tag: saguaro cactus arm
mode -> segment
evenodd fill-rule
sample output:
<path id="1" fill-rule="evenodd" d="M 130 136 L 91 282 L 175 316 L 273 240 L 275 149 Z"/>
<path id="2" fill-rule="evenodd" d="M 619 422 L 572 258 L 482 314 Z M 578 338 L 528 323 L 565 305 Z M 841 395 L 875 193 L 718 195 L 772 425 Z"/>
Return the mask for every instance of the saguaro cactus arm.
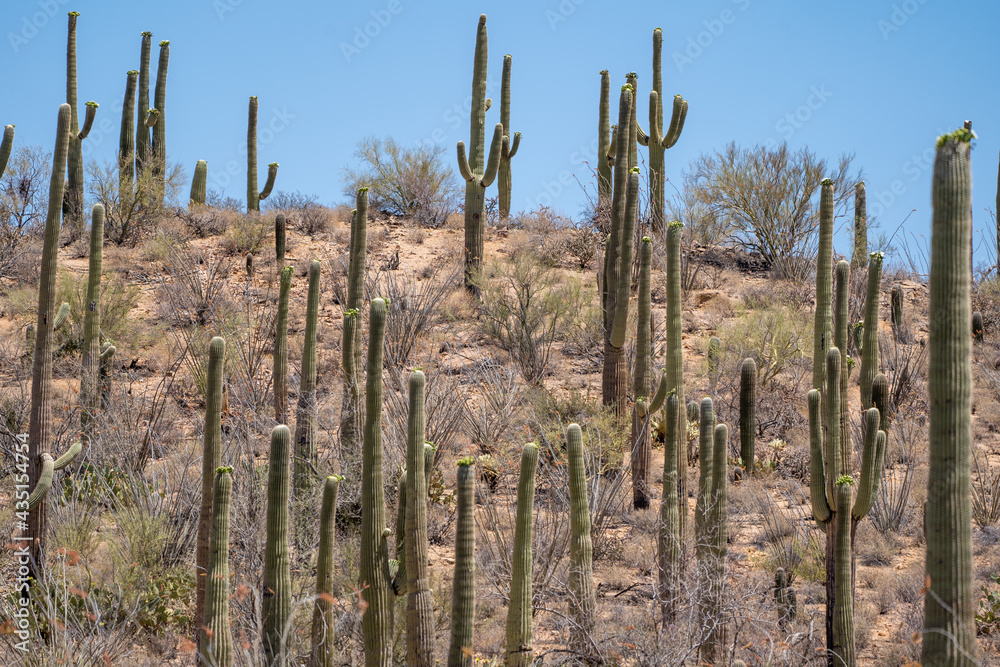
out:
<path id="1" fill-rule="evenodd" d="M 12 150 L 15 131 L 15 126 L 12 124 L 4 126 L 3 138 L 0 142 L 0 178 L 2 178 Z"/>

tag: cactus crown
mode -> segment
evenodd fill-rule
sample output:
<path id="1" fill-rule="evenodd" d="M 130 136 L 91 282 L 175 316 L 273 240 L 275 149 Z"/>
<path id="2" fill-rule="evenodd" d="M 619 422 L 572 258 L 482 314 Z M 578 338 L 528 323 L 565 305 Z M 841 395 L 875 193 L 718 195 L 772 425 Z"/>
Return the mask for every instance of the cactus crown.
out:
<path id="1" fill-rule="evenodd" d="M 160 112 L 155 108 L 151 108 L 147 110 L 147 114 L 149 115 L 158 116 Z"/>
<path id="2" fill-rule="evenodd" d="M 973 139 L 978 137 L 972 129 L 960 128 L 949 134 L 945 134 L 940 136 L 937 141 L 936 146 L 940 148 L 950 141 L 970 143 Z"/>
<path id="3" fill-rule="evenodd" d="M 170 46 L 168 45 L 170 44 L 169 40 L 164 40 L 160 42 L 159 41 L 159 46 L 162 47 Z"/>
<path id="4" fill-rule="evenodd" d="M 626 78 L 633 79 L 637 79 L 637 73 L 634 71 L 630 72 L 626 75 Z"/>
<path id="5" fill-rule="evenodd" d="M 277 168 L 279 165 L 279 163 L 275 162 L 269 163 L 268 167 L 273 167 Z"/>
<path id="6" fill-rule="evenodd" d="M 282 276 L 289 276 L 294 272 L 294 268 L 291 266 L 287 266 L 283 268 L 281 272 Z"/>
<path id="7" fill-rule="evenodd" d="M 460 459 L 455 464 L 460 467 L 465 467 L 470 466 L 475 464 L 475 458 L 471 456 L 467 456 Z"/>
<path id="8" fill-rule="evenodd" d="M 879 251 L 875 251 L 870 253 L 870 259 L 880 261 L 884 260 L 884 252 Z"/>
<path id="9" fill-rule="evenodd" d="M 369 188 L 368 186 L 364 186 L 360 188 L 359 187 L 358 194 L 365 193 L 369 192 Z M 356 209 L 352 209 L 352 213 L 356 212 Z"/>
<path id="10" fill-rule="evenodd" d="M 609 74 L 609 70 L 608 69 L 604 69 L 599 72 L 601 75 L 605 75 Z"/>
<path id="11" fill-rule="evenodd" d="M 652 240 L 650 237 L 646 236 L 641 239 L 642 243 L 648 244 L 652 242 Z"/>
<path id="12" fill-rule="evenodd" d="M 327 477 L 326 479 L 335 481 L 339 482 L 344 480 L 345 478 L 344 476 L 340 475 L 333 474 L 328 476 Z"/>
<path id="13" fill-rule="evenodd" d="M 683 228 L 683 223 L 677 220 L 673 220 L 668 223 L 668 229 L 676 229 L 678 230 Z"/>
<path id="14" fill-rule="evenodd" d="M 821 183 L 821 185 L 826 186 L 834 185 L 833 184 L 833 180 L 829 178 L 825 178 Z"/>
<path id="15" fill-rule="evenodd" d="M 129 70 L 127 73 L 128 76 L 138 76 L 139 72 L 136 70 Z"/>
<path id="16" fill-rule="evenodd" d="M 141 36 L 146 37 L 150 37 L 152 36 L 152 32 L 150 31 L 143 31 L 141 34 Z"/>
<path id="17" fill-rule="evenodd" d="M 633 167 L 632 169 L 631 167 L 630 173 L 632 173 L 639 174 L 640 172 L 639 168 L 637 167 Z"/>
<path id="18" fill-rule="evenodd" d="M 345 319 L 350 318 L 356 317 L 359 313 L 358 309 L 352 308 L 345 310 L 344 315 Z"/>
<path id="19" fill-rule="evenodd" d="M 99 104 L 95 101 L 89 101 L 85 103 L 87 107 L 95 108 L 95 109 L 99 107 Z"/>
<path id="20" fill-rule="evenodd" d="M 836 484 L 839 486 L 844 485 L 848 485 L 853 486 L 855 483 L 854 479 L 849 475 L 843 475 L 837 479 Z"/>
<path id="21" fill-rule="evenodd" d="M 621 91 L 623 92 L 627 91 L 632 92 L 633 88 L 630 84 L 626 84 L 622 86 Z"/>
<path id="22" fill-rule="evenodd" d="M 69 13 L 68 11 L 68 16 L 73 17 L 77 17 L 81 14 L 77 11 L 70 11 Z"/>
<path id="23" fill-rule="evenodd" d="M 216 469 L 216 474 L 231 474 L 233 470 L 232 466 L 221 466 Z"/>

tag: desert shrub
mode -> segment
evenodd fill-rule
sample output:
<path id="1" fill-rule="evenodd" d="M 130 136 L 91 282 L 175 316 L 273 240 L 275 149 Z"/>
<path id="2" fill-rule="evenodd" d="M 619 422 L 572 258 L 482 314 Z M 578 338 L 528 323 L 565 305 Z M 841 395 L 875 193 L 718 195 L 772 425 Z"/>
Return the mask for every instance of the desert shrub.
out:
<path id="1" fill-rule="evenodd" d="M 129 192 L 120 190 L 117 164 L 109 162 L 101 164 L 93 162 L 87 165 L 88 187 L 93 200 L 104 205 L 106 214 L 104 230 L 105 239 L 117 245 L 135 246 L 155 233 L 159 220 L 168 214 L 170 203 L 180 199 L 183 186 L 187 183 L 183 168 L 175 164 L 168 167 L 165 177 L 164 206 L 160 204 L 160 181 L 148 171 L 140 174 Z M 67 235 L 62 242 L 68 243 L 78 239 Z M 72 230 L 72 235 L 82 236 L 83 230 Z M 90 217 L 89 210 L 86 217 Z"/>
<path id="2" fill-rule="evenodd" d="M 531 254 L 549 267 L 555 267 L 559 265 L 567 246 L 567 241 L 573 233 L 572 222 L 545 205 L 531 211 L 519 213 L 510 219 L 510 228 L 520 231 L 511 238 L 511 255 Z"/>
<path id="3" fill-rule="evenodd" d="M 1000 471 L 990 466 L 987 459 L 974 449 L 973 458 L 975 474 L 972 479 L 972 514 L 974 522 L 981 529 L 994 525 L 1000 518 Z"/>
<path id="4" fill-rule="evenodd" d="M 138 285 L 129 283 L 119 272 L 102 276 L 101 289 L 101 340 L 128 347 L 138 347 L 153 333 L 142 329 L 128 317 L 141 298 L 141 290 Z M 66 323 L 56 334 L 57 354 L 71 354 L 80 350 L 83 344 L 85 315 L 87 308 L 86 296 L 88 275 L 64 272 L 60 274 L 56 298 L 59 303 L 65 302 L 70 304 L 70 314 Z"/>
<path id="5" fill-rule="evenodd" d="M 264 210 L 273 213 L 283 212 L 287 217 L 288 225 L 296 229 L 311 238 L 325 232 L 335 218 L 350 220 L 350 207 L 345 207 L 347 211 L 343 211 L 339 208 L 333 210 L 321 205 L 315 195 L 306 195 L 299 192 L 278 191 L 262 203 Z"/>
<path id="6" fill-rule="evenodd" d="M 592 223 L 587 222 L 576 226 L 569 230 L 563 241 L 564 251 L 574 259 L 581 270 L 585 270 L 597 252 L 600 242 L 600 234 Z"/>
<path id="7" fill-rule="evenodd" d="M 493 453 L 504 445 L 509 434 L 516 424 L 524 393 L 524 385 L 520 381 L 513 366 L 490 360 L 484 360 L 474 366 L 470 373 L 474 397 L 469 400 L 463 413 L 466 432 L 472 442 L 483 453 Z"/>
<path id="8" fill-rule="evenodd" d="M 718 330 L 718 335 L 727 354 L 730 358 L 730 364 L 735 366 L 747 358 L 754 358 L 758 368 L 757 381 L 760 390 L 768 389 L 771 382 L 778 376 L 792 369 L 801 376 L 811 355 L 812 327 L 807 313 L 783 304 L 776 304 L 769 307 L 748 311 L 737 317 L 723 323 Z"/>
<path id="9" fill-rule="evenodd" d="M 260 252 L 273 233 L 273 218 L 266 218 L 255 212 L 251 212 L 244 215 L 238 215 L 233 218 L 226 233 L 226 242 L 224 246 L 229 254 L 237 255 L 256 254 Z"/>
<path id="10" fill-rule="evenodd" d="M 899 533 L 909 524 L 913 511 L 910 501 L 910 497 L 914 482 L 918 429 L 911 424 L 898 421 L 891 426 L 886 445 L 885 465 L 881 473 L 881 479 L 874 503 L 869 513 L 872 525 L 882 534 Z"/>
<path id="11" fill-rule="evenodd" d="M 187 210 L 179 208 L 175 210 L 176 215 L 183 223 L 187 231 L 195 238 L 208 238 L 225 233 L 235 219 L 239 218 L 242 214 L 238 212 L 234 212 L 224 208 L 217 208 L 209 206 L 193 207 Z"/>
<path id="12" fill-rule="evenodd" d="M 995 276 L 981 281 L 975 285 L 972 295 L 972 311 L 978 311 L 982 314 L 984 331 L 987 335 L 1000 330 L 1000 278 Z"/>

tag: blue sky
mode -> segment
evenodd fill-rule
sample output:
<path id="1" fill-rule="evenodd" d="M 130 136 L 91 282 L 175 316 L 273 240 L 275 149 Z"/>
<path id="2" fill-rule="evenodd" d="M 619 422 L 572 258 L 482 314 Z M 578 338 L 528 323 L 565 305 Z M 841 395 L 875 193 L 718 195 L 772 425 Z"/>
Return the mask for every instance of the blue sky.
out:
<path id="1" fill-rule="evenodd" d="M 433 141 L 444 145 L 451 165 L 456 141 L 469 138 L 467 113 L 476 25 L 480 12 L 488 14 L 491 94 L 498 98 L 503 53 L 513 54 L 512 127 L 524 135 L 513 165 L 514 211 L 545 204 L 576 217 L 587 201 L 577 182 L 593 183 L 587 162 L 595 157 L 600 69 L 609 69 L 616 88 L 631 69 L 639 73 L 640 117 L 644 126 L 651 76 L 652 30 L 664 29 L 663 77 L 666 94 L 682 93 L 691 104 L 682 138 L 667 154 L 667 176 L 677 182 L 689 161 L 732 140 L 744 145 L 784 139 L 831 159 L 848 150 L 867 174 L 869 209 L 890 232 L 915 208 L 906 228 L 919 236 L 929 230 L 931 169 L 935 136 L 971 118 L 980 137 L 973 154 L 975 225 L 990 239 L 996 237 L 987 210 L 995 207 L 1000 124 L 996 68 L 1000 61 L 1000 2 L 940 0 L 847 0 L 843 2 L 736 0 L 613 3 L 601 0 L 442 2 L 371 0 L 352 2 L 233 0 L 174 0 L 170 3 L 51 0 L 5 0 L 0 59 L 7 93 L 0 97 L 0 124 L 17 124 L 17 142 L 51 146 L 56 110 L 65 97 L 66 11 L 78 10 L 79 101 L 99 101 L 98 128 L 85 143 L 91 159 L 112 160 L 116 152 L 126 70 L 137 69 L 141 30 L 171 41 L 167 110 L 167 154 L 191 173 L 198 158 L 209 162 L 209 186 L 238 198 L 244 197 L 247 97 L 260 99 L 260 165 L 281 162 L 276 189 L 315 194 L 325 203 L 342 202 L 341 169 L 350 163 L 355 143 L 365 135 L 391 136 L 404 144 Z M 841 252 L 849 248 L 846 229 L 836 239 Z M 488 127 L 499 120 L 498 104 L 487 114 Z"/>

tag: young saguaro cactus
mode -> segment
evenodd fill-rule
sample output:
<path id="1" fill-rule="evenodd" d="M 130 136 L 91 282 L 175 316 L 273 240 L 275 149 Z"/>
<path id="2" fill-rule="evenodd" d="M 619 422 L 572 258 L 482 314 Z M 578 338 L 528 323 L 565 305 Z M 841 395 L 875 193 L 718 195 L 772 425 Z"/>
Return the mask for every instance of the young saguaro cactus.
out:
<path id="1" fill-rule="evenodd" d="M 295 453 L 294 484 L 296 491 L 304 489 L 308 486 L 312 471 L 310 464 L 315 464 L 317 456 L 317 445 L 318 437 L 316 391 L 317 376 L 316 367 L 316 352 L 320 286 L 321 263 L 317 260 L 313 260 L 310 265 L 305 328 L 300 377 L 300 387 L 298 399 L 295 438 Z"/>
<path id="2" fill-rule="evenodd" d="M 89 439 L 89 426 L 100 407 L 99 373 L 100 355 L 101 301 L 102 250 L 103 250 L 105 210 L 103 204 L 94 204 L 92 211 L 92 217 L 86 307 L 84 322 L 84 336 L 81 375 L 80 404 L 82 409 L 80 417 L 85 439 Z"/>
<path id="3" fill-rule="evenodd" d="M 975 311 L 972 315 L 972 333 L 974 341 L 978 343 L 984 343 L 984 336 L 983 317 L 980 311 Z"/>
<path id="4" fill-rule="evenodd" d="M 190 191 L 189 200 L 191 206 L 205 205 L 207 192 L 207 161 L 203 160 L 197 160 Z"/>
<path id="5" fill-rule="evenodd" d="M 465 282 L 467 289 L 473 289 L 472 279 L 481 266 L 484 252 L 485 212 L 485 191 L 496 177 L 500 163 L 504 131 L 504 124 L 497 122 L 486 162 L 485 137 L 485 116 L 488 105 L 486 98 L 487 78 L 488 43 L 486 25 L 487 15 L 481 14 L 478 24 L 474 60 L 470 122 L 470 139 L 467 157 L 465 142 L 459 141 L 457 145 L 457 156 L 459 171 L 466 183 L 465 202 Z"/>
<path id="6" fill-rule="evenodd" d="M 202 464 L 202 500 L 200 510 L 196 549 L 197 582 L 196 587 L 196 621 L 198 628 L 203 624 L 206 586 L 210 557 L 210 542 L 214 500 L 214 473 L 221 464 L 221 439 L 222 431 L 221 418 L 223 394 L 223 375 L 226 343 L 222 337 L 215 337 L 210 341 L 206 389 L 206 406 Z"/>
<path id="7" fill-rule="evenodd" d="M 652 259 L 652 238 L 645 237 L 641 240 L 639 255 L 639 273 L 637 306 L 636 351 L 633 387 L 634 394 L 637 398 L 646 396 L 650 389 L 650 373 L 652 346 L 650 333 L 651 301 L 651 285 L 650 274 Z M 631 461 L 633 504 L 634 509 L 646 509 L 650 503 L 650 472 L 649 468 L 652 451 L 648 420 L 644 417 L 633 411 L 631 445 Z"/>
<path id="8" fill-rule="evenodd" d="M 475 610 L 475 524 L 474 520 L 475 492 L 475 458 L 465 457 L 457 462 L 458 469 L 456 494 L 457 502 L 455 564 L 453 581 L 450 643 L 447 663 L 448 667 L 471 667 L 473 663 L 473 633 Z"/>
<path id="9" fill-rule="evenodd" d="M 283 667 L 287 664 L 288 652 L 285 640 L 291 614 L 291 583 L 288 528 L 290 449 L 291 433 L 286 425 L 278 425 L 272 430 L 268 476 L 266 519 L 266 541 L 262 582 L 262 611 L 263 633 L 262 642 L 266 664 Z"/>
<path id="10" fill-rule="evenodd" d="M 71 109 L 67 103 L 59 107 L 56 137 L 49 191 L 48 207 L 42 253 L 38 297 L 36 331 L 32 361 L 31 405 L 29 427 L 29 483 L 36 489 L 41 480 L 44 469 L 44 455 L 51 455 L 52 421 L 52 382 L 53 322 L 55 314 L 57 269 L 61 214 L 70 131 Z M 29 514 L 29 535 L 33 538 L 30 550 L 33 563 L 43 563 L 47 519 L 45 504 L 40 504 Z M 32 566 L 33 573 L 37 579 L 41 573 Z"/>
<path id="11" fill-rule="evenodd" d="M 925 615 L 921 662 L 925 666 L 964 666 L 976 664 L 979 651 L 976 640 L 975 610 L 977 597 L 973 589 L 971 518 L 971 407 L 972 385 L 971 358 L 970 248 L 972 229 L 970 147 L 975 134 L 962 128 L 937 140 L 932 184 L 932 232 L 930 278 L 930 344 L 928 379 L 930 413 L 928 497 L 925 522 L 927 540 L 926 571 L 930 584 L 925 597 Z"/>
<path id="12" fill-rule="evenodd" d="M 777 606 L 779 627 L 784 630 L 789 622 L 794 621 L 796 616 L 796 599 L 795 590 L 789 584 L 785 570 L 780 567 L 775 570 L 775 582 L 774 595 Z"/>
<path id="13" fill-rule="evenodd" d="M 498 169 L 499 199 L 499 215 L 501 220 L 506 220 L 509 216 L 511 201 L 511 160 L 515 155 L 519 146 L 521 135 L 518 131 L 511 134 L 510 117 L 510 82 L 512 57 L 509 53 L 504 58 L 501 85 L 501 123 L 503 127 L 503 137 L 501 147 L 500 163 Z"/>
<path id="14" fill-rule="evenodd" d="M 124 203 L 132 199 L 135 177 L 135 129 L 132 123 L 132 119 L 135 114 L 136 88 L 139 74 L 138 70 L 129 70 L 127 74 L 126 87 L 123 101 L 120 132 L 118 158 L 119 180 L 119 202 Z"/>
<path id="15" fill-rule="evenodd" d="M 533 634 L 532 577 L 533 556 L 532 551 L 533 513 L 535 490 L 535 478 L 538 456 L 538 446 L 529 442 L 522 448 L 520 474 L 518 482 L 510 596 L 506 626 L 506 664 L 510 667 L 526 667 L 533 662 L 532 638 Z M 573 542 L 571 542 L 570 591 L 575 594 L 576 590 L 573 586 Z M 572 469 L 569 490 L 573 492 Z M 575 521 L 575 510 L 570 520 Z"/>
<path id="16" fill-rule="evenodd" d="M 383 388 L 382 381 L 383 351 L 386 315 L 386 303 L 382 298 L 371 300 L 366 392 L 366 402 L 362 470 L 362 514 L 360 560 L 360 583 L 367 606 L 362 618 L 366 667 L 387 667 L 392 664 L 392 633 L 388 537 L 389 531 L 386 525 L 382 461 L 383 457 L 382 426 Z"/>
<path id="17" fill-rule="evenodd" d="M 817 254 L 816 301 L 814 329 L 814 353 L 813 388 L 823 392 L 826 387 L 826 360 L 827 352 L 833 344 L 832 339 L 832 296 L 834 204 L 834 182 L 830 179 L 825 179 L 821 185 L 821 197 L 819 227 L 819 242 Z"/>
<path id="18" fill-rule="evenodd" d="M 247 177 L 247 212 L 260 211 L 259 202 L 267 198 L 273 188 L 279 165 L 275 162 L 269 164 L 267 180 L 263 189 L 258 193 L 257 170 L 257 132 L 258 100 L 257 96 L 251 96 L 249 100 L 247 146 L 247 158 L 248 162 Z"/>
<path id="19" fill-rule="evenodd" d="M 661 229 L 664 223 L 664 166 L 665 150 L 674 147 L 682 132 L 689 103 L 680 95 L 674 95 L 671 119 L 665 129 L 663 122 L 663 94 L 661 57 L 662 47 L 662 32 L 660 28 L 656 28 L 653 33 L 653 81 L 649 99 L 649 133 L 644 143 L 649 147 L 649 198 L 653 229 Z"/>
<path id="20" fill-rule="evenodd" d="M 405 527 L 405 554 L 400 557 L 405 559 L 407 579 L 406 646 L 407 664 L 422 667 L 431 667 L 434 663 L 434 619 L 432 593 L 430 584 L 428 563 L 427 503 L 428 497 L 425 470 L 425 375 L 420 369 L 411 373 L 409 380 L 409 405 L 407 433 L 406 502 Z"/>
<path id="21" fill-rule="evenodd" d="M 202 661 L 210 667 L 229 667 L 232 663 L 232 635 L 229 614 L 229 569 L 228 565 L 230 518 L 230 501 L 232 488 L 231 467 L 219 467 L 216 471 L 213 487 L 213 513 L 210 546 L 210 557 L 206 587 L 205 616 L 199 635 Z"/>
<path id="22" fill-rule="evenodd" d="M 15 126 L 11 124 L 5 126 L 4 129 L 2 141 L 0 141 L 0 179 L 3 176 L 12 150 L 15 131 Z"/>
<path id="23" fill-rule="evenodd" d="M 277 314 L 275 322 L 275 342 L 274 347 L 272 381 L 274 396 L 275 420 L 280 424 L 287 424 L 288 384 L 287 380 L 288 354 L 287 343 L 289 298 L 293 272 L 293 267 L 288 266 L 281 269 Z"/>
<path id="24" fill-rule="evenodd" d="M 340 434 L 342 449 L 347 452 L 357 452 L 361 439 L 362 426 L 365 417 L 363 408 L 360 375 L 362 360 L 360 310 L 363 304 L 367 235 L 367 216 L 369 197 L 368 187 L 358 189 L 356 201 L 357 208 L 353 211 L 351 225 L 347 295 L 345 307 L 342 346 L 342 362 L 344 381 Z"/>
<path id="25" fill-rule="evenodd" d="M 854 227 L 854 243 L 852 259 L 852 268 L 859 268 L 863 267 L 868 257 L 866 198 L 866 190 L 864 182 L 858 182 L 855 186 Z"/>
<path id="26" fill-rule="evenodd" d="M 742 362 L 741 369 L 740 392 L 740 409 L 739 413 L 741 446 L 740 456 L 746 475 L 752 477 L 754 468 L 755 434 L 756 430 L 755 405 L 757 370 L 756 362 L 751 358 L 747 358 Z"/>
<path id="27" fill-rule="evenodd" d="M 337 494 L 342 477 L 335 475 L 327 476 L 324 486 L 320 518 L 319 535 L 319 546 L 316 570 L 316 604 L 313 615 L 311 640 L 310 667 L 333 667 L 336 655 L 334 646 L 335 632 L 334 600 L 333 596 L 334 584 L 334 547 Z"/>

